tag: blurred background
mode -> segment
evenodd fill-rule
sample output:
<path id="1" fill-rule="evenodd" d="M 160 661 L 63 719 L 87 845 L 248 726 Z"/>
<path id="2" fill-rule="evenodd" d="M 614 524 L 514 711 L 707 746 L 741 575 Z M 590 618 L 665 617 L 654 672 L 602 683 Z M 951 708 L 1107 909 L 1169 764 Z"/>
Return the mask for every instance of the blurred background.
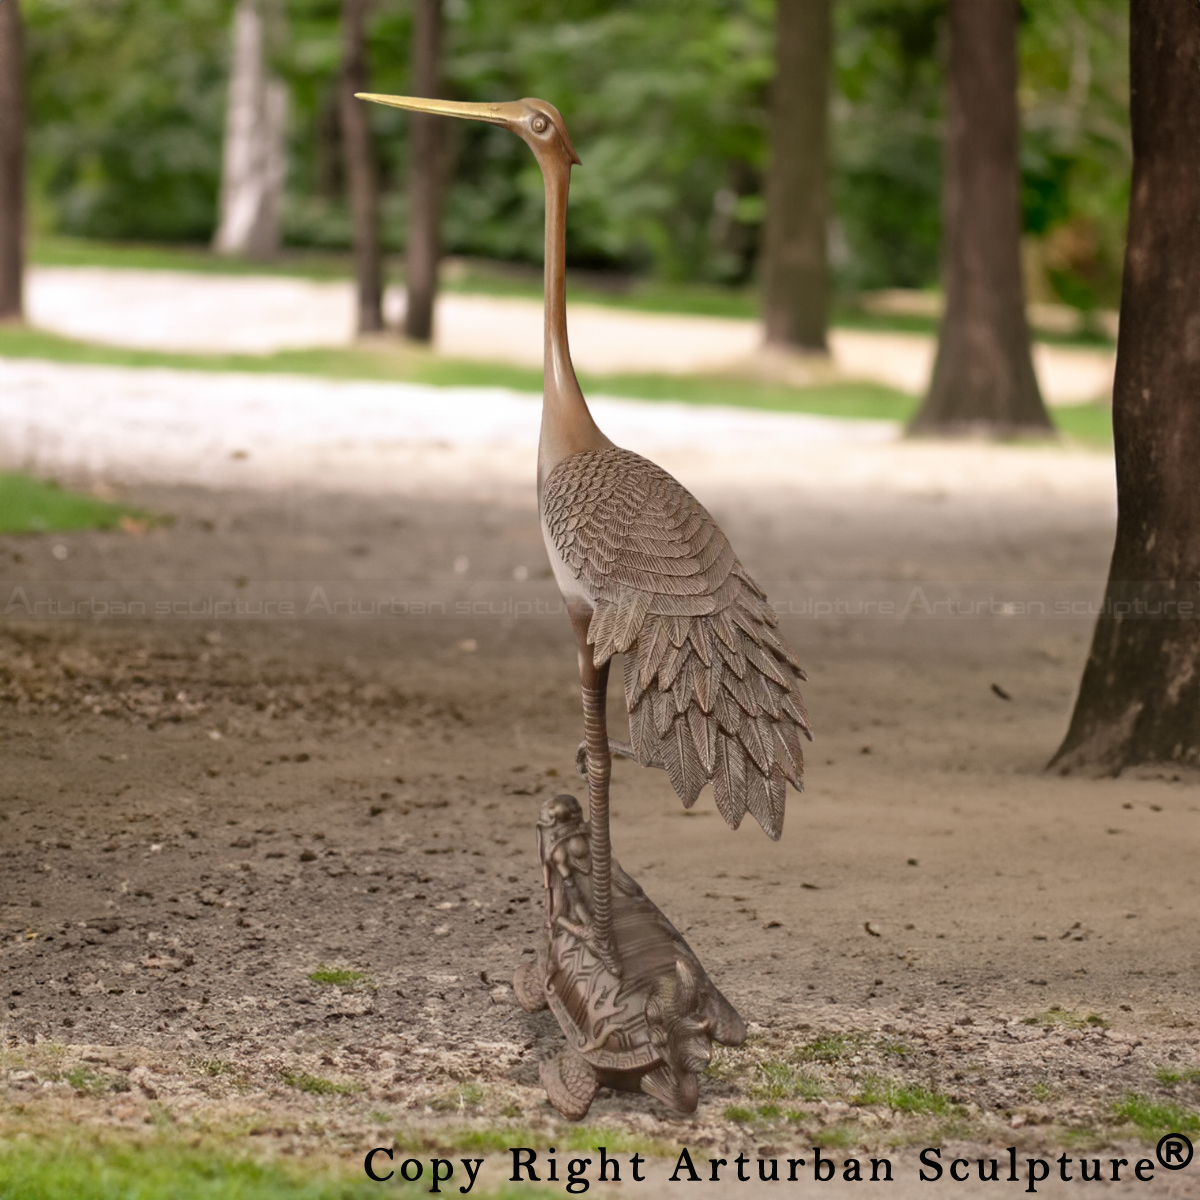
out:
<path id="1" fill-rule="evenodd" d="M 585 164 L 573 181 L 567 260 L 594 286 L 709 311 L 753 315 L 762 265 L 775 5 L 769 0 L 699 0 L 684 6 L 610 0 L 580 0 L 568 8 L 542 0 L 444 0 L 441 60 L 444 94 L 468 100 L 544 95 L 562 110 Z M 217 229 L 231 50 L 232 0 L 110 0 L 82 5 L 60 0 L 25 0 L 28 84 L 30 219 L 34 263 L 90 262 L 90 241 L 205 246 Z M 935 290 L 939 277 L 945 41 L 942 0 L 842 0 L 833 7 L 829 253 L 837 315 L 861 312 L 864 298 L 886 289 Z M 1019 11 L 1020 201 L 1027 292 L 1032 303 L 1065 305 L 1078 317 L 1057 329 L 1103 337 L 1098 314 L 1117 305 L 1129 171 L 1125 5 L 1118 0 L 1042 0 Z M 331 272 L 353 242 L 339 88 L 343 64 L 342 4 L 334 0 L 260 0 L 269 68 L 287 88 L 286 170 L 278 237 L 279 255 L 321 252 Z M 542 198 L 537 166 L 519 141 L 493 127 L 454 123 L 442 234 L 446 254 L 481 267 L 483 263 L 533 269 L 541 259 Z M 379 175 L 384 246 L 395 253 L 407 244 L 410 118 L 378 107 L 368 112 Z M 413 8 L 407 0 L 375 0 L 366 22 L 371 91 L 412 92 Z M 928 324 L 933 309 L 914 301 L 891 323 Z"/>

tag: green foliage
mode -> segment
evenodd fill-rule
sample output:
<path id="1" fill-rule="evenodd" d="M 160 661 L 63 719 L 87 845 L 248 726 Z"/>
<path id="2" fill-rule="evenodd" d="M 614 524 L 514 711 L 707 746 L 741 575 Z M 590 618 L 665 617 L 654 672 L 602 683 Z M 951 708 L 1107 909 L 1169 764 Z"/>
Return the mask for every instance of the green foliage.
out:
<path id="1" fill-rule="evenodd" d="M 129 509 L 84 495 L 62 490 L 56 483 L 40 481 L 20 472 L 0 472 L 0 534 L 22 534 L 60 532 L 83 529 L 110 529 L 118 527 L 123 520 L 147 520 Z"/>
<path id="2" fill-rule="evenodd" d="M 687 4 L 655 4 L 645 0 L 459 0 L 446 4 L 445 73 L 450 93 L 467 100 L 542 95 L 563 110 L 584 164 L 574 177 L 568 251 L 571 263 L 724 285 L 748 283 L 756 273 L 763 216 L 774 6 L 771 0 L 692 0 Z M 27 0 L 33 189 L 37 228 L 96 237 L 207 240 L 215 226 L 233 0 L 89 0 Z M 835 269 L 844 290 L 935 284 L 938 275 L 943 111 L 943 0 L 838 0 L 832 118 Z M 1035 293 L 1059 298 L 1087 312 L 1116 301 L 1128 187 L 1126 6 L 1121 0 L 1041 0 L 1021 6 L 1022 203 Z M 291 104 L 286 235 L 291 244 L 345 250 L 350 239 L 336 89 L 341 52 L 340 0 L 290 0 L 273 6 L 272 63 L 289 84 Z M 536 165 L 525 147 L 507 132 L 476 123 L 446 122 L 456 167 L 444 221 L 445 245 L 453 253 L 535 263 L 541 257 L 542 193 Z M 404 244 L 410 113 L 370 105 L 384 195 L 385 242 L 392 250 Z M 377 0 L 368 33 L 375 91 L 410 91 L 411 3 Z"/>
<path id="3" fill-rule="evenodd" d="M 937 280 L 940 248 L 943 81 L 940 57 L 944 0 L 847 0 L 835 5 L 836 31 L 835 62 L 839 95 L 835 101 L 832 145 L 835 162 L 833 197 L 837 232 L 834 263 L 846 290 L 925 286 Z"/>
<path id="4" fill-rule="evenodd" d="M 543 95 L 562 110 L 584 165 L 574 175 L 568 253 L 573 262 L 653 268 L 661 277 L 735 280 L 746 277 L 748 265 L 737 225 L 757 225 L 762 213 L 743 201 L 759 196 L 765 151 L 765 102 L 772 66 L 770 0 L 695 0 L 687 5 L 655 5 L 636 0 L 561 5 L 520 0 L 497 0 L 472 7 L 452 31 L 448 73 L 465 95 Z M 462 128 L 458 183 L 448 211 L 448 241 L 469 252 L 504 258 L 540 258 L 542 217 L 541 182 L 527 149 L 505 132 L 474 124 Z M 733 203 L 730 216 L 722 223 L 716 205 Z"/>
<path id="5" fill-rule="evenodd" d="M 163 1140 L 72 1139 L 63 1137 L 51 1139 L 0 1141 L 0 1194 L 8 1200 L 179 1200 L 358 1200 L 378 1195 L 378 1185 L 364 1181 L 360 1173 L 336 1175 L 305 1165 L 267 1164 Z"/>
<path id="6" fill-rule="evenodd" d="M 1056 298 L 1086 313 L 1118 302 L 1131 158 L 1128 118 L 1128 5 L 1122 0 L 1041 0 L 1022 6 L 1021 61 L 1023 219 L 1026 232 L 1039 240 L 1037 260 L 1045 279 L 1030 281 L 1035 290 L 1042 281 Z"/>
<path id="7" fill-rule="evenodd" d="M 26 0 L 31 179 L 38 227 L 91 236 L 160 239 L 205 239 L 213 227 L 220 166 L 230 0 L 173 0 L 169 5 L 138 0 Z"/>

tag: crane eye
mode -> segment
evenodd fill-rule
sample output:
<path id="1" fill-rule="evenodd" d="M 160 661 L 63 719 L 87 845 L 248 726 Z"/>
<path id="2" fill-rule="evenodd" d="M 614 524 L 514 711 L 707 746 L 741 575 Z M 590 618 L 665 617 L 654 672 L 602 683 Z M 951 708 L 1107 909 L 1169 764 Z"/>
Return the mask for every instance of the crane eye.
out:
<path id="1" fill-rule="evenodd" d="M 534 117 L 531 123 L 531 127 L 534 132 L 539 134 L 545 132 L 549 126 L 549 120 L 543 115 L 539 114 Z"/>

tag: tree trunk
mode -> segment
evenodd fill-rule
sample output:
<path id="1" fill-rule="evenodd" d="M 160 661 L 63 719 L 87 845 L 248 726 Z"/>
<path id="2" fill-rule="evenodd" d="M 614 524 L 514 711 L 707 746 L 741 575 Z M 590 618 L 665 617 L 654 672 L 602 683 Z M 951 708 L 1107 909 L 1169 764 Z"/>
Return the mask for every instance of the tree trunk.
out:
<path id="1" fill-rule="evenodd" d="M 265 29 L 260 0 L 239 0 L 234 14 L 232 67 L 225 129 L 220 221 L 213 245 L 217 253 L 261 259 L 273 257 L 280 249 L 283 189 L 286 175 L 286 143 L 287 93 L 283 82 L 269 75 L 265 57 Z"/>
<path id="2" fill-rule="evenodd" d="M 406 261 L 406 303 L 403 332 L 408 339 L 428 343 L 433 337 L 433 313 L 437 290 L 440 243 L 441 208 L 445 182 L 446 136 L 445 119 L 419 113 L 412 118 L 412 150 L 410 166 L 410 204 Z M 416 0 L 413 42 L 413 94 L 420 97 L 438 97 L 440 93 L 440 65 L 442 13 L 441 0 Z"/>
<path id="3" fill-rule="evenodd" d="M 767 183 L 767 214 L 764 250 L 764 316 L 767 343 L 809 352 L 826 353 L 829 306 L 828 224 L 828 116 L 832 46 L 831 0 L 776 0 L 776 65 L 770 112 L 770 162 Z"/>
<path id="4" fill-rule="evenodd" d="M 370 0 L 343 0 L 343 66 L 341 84 L 341 114 L 347 179 L 354 224 L 355 263 L 358 299 L 358 333 L 380 332 L 384 327 L 382 308 L 382 276 L 378 184 L 366 103 L 355 98 L 355 93 L 369 91 L 369 73 L 366 52 L 366 19 Z"/>
<path id="5" fill-rule="evenodd" d="M 1130 57 L 1133 172 L 1121 306 L 1113 411 L 1118 493 L 1117 533 L 1105 598 L 1068 733 L 1051 764 L 1062 770 L 1116 775 L 1126 766 L 1154 763 L 1200 765 L 1200 415 L 1200 158 L 1200 13 L 1189 0 L 1131 0 Z"/>
<path id="6" fill-rule="evenodd" d="M 913 433 L 982 431 L 1001 435 L 1052 429 L 1040 392 L 1032 361 L 1020 259 L 1020 235 L 1017 85 L 1017 0 L 950 0 L 948 11 L 949 51 L 944 186 L 943 275 L 946 301 L 930 390 L 912 425 Z"/>
<path id="7" fill-rule="evenodd" d="M 25 116 L 22 25 L 18 0 L 0 1 L 0 320 L 21 320 L 23 313 L 23 291 L 25 204 Z"/>

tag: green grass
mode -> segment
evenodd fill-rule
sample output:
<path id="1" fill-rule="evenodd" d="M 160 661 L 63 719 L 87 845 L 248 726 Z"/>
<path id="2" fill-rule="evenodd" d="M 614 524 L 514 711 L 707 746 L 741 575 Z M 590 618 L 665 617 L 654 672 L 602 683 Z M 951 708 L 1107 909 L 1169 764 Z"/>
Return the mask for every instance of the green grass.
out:
<path id="1" fill-rule="evenodd" d="M 372 985 L 372 980 L 367 973 L 350 969 L 329 967 L 322 964 L 307 976 L 310 981 L 319 984 L 346 987 L 361 984 Z"/>
<path id="2" fill-rule="evenodd" d="M 94 1096 L 112 1092 L 127 1092 L 131 1090 L 129 1081 L 125 1076 L 98 1072 L 86 1065 L 80 1065 L 67 1072 L 62 1076 L 77 1092 Z"/>
<path id="3" fill-rule="evenodd" d="M 353 278 L 353 258 L 349 252 L 291 248 L 272 261 L 254 262 L 217 256 L 201 244 L 127 243 L 54 236 L 34 239 L 29 260 L 35 265 L 171 270 L 223 275 L 271 275 L 324 280 Z M 756 288 L 693 283 L 672 283 L 613 274 L 570 271 L 567 284 L 569 301 L 637 311 L 758 319 L 762 308 Z M 535 266 L 474 259 L 448 260 L 442 272 L 441 289 L 450 292 L 542 299 L 542 272 Z M 934 335 L 939 327 L 937 317 L 914 314 L 867 312 L 844 300 L 835 305 L 832 321 L 834 327 Z M 1058 333 L 1034 329 L 1035 341 L 1064 345 L 1112 347 L 1112 340 L 1097 332 Z"/>
<path id="4" fill-rule="evenodd" d="M 764 1100 L 818 1100 L 823 1092 L 821 1082 L 809 1074 L 788 1063 L 776 1060 L 770 1060 L 756 1065 L 754 1078 L 747 1090 L 752 1098 Z"/>
<path id="5" fill-rule="evenodd" d="M 835 308 L 831 324 L 836 327 L 883 332 L 902 332 L 937 336 L 941 320 L 931 315 L 880 312 L 876 313 L 845 306 Z M 1033 327 L 1031 331 L 1033 341 L 1049 344 L 1094 349 L 1115 349 L 1116 341 L 1100 331 L 1059 332 Z"/>
<path id="6" fill-rule="evenodd" d="M 1173 1103 L 1158 1101 L 1136 1094 L 1128 1094 L 1113 1108 L 1114 1118 L 1135 1125 L 1142 1135 L 1152 1140 L 1168 1132 L 1193 1133 L 1200 1131 L 1200 1113 Z"/>
<path id="7" fill-rule="evenodd" d="M 278 259 L 267 262 L 255 262 L 218 256 L 202 244 L 140 243 L 115 242 L 54 236 L 34 238 L 30 247 L 29 263 L 40 266 L 95 267 L 159 270 L 175 270 L 218 275 L 278 275 L 322 280 L 348 278 L 353 275 L 353 260 L 351 254 L 311 250 L 290 250 Z"/>
<path id="8" fill-rule="evenodd" d="M 839 1148 L 846 1149 L 857 1146 L 864 1145 L 867 1141 L 864 1131 L 856 1122 L 844 1122 L 837 1125 L 823 1127 L 816 1136 L 816 1141 L 822 1148 L 831 1149 Z"/>
<path id="9" fill-rule="evenodd" d="M 919 1085 L 909 1085 L 879 1076 L 868 1076 L 861 1082 L 861 1090 L 852 1103 L 859 1105 L 872 1105 L 885 1104 L 894 1111 L 916 1114 L 943 1116 L 955 1115 L 960 1108 L 949 1097 Z"/>
<path id="10" fill-rule="evenodd" d="M 1107 1134 L 1089 1126 L 1076 1126 L 1058 1130 L 1058 1135 L 1064 1147 L 1080 1151 L 1097 1150 L 1109 1144 L 1111 1140 Z"/>
<path id="11" fill-rule="evenodd" d="M 485 1091 L 479 1084 L 467 1082 L 431 1100 L 430 1107 L 436 1112 L 446 1113 L 473 1110 L 479 1107 L 485 1097 Z"/>
<path id="12" fill-rule="evenodd" d="M 416 382 L 435 386 L 503 387 L 540 395 L 542 388 L 542 370 L 503 364 L 441 358 L 398 344 L 282 351 L 268 355 L 214 355 L 173 353 L 102 346 L 22 327 L 0 327 L 0 357 L 45 359 L 73 363 L 259 373 L 291 373 L 339 379 Z M 851 382 L 798 387 L 717 376 L 674 376 L 650 374 L 592 375 L 583 372 L 579 379 L 588 393 L 657 401 L 673 401 L 702 405 L 727 405 L 777 411 L 804 412 L 855 418 L 906 420 L 916 408 L 913 397 L 879 384 Z"/>
<path id="13" fill-rule="evenodd" d="M 16 1140 L 0 1141 L 0 1195 L 6 1200 L 361 1200 L 379 1195 L 379 1185 L 368 1182 L 357 1170 L 341 1172 L 314 1169 L 311 1164 L 261 1162 L 198 1149 L 169 1140 L 64 1139 Z"/>
<path id="14" fill-rule="evenodd" d="M 255 262 L 218 256 L 201 244 L 127 243 L 54 236 L 35 239 L 30 250 L 30 263 L 41 266 L 174 270 L 217 275 L 268 275 L 324 280 L 353 278 L 353 256 L 347 252 L 289 248 L 274 260 Z M 700 284 L 672 284 L 615 275 L 568 273 L 568 293 L 570 301 L 644 311 L 755 318 L 760 308 L 755 291 Z M 450 260 L 443 268 L 441 284 L 443 291 L 542 299 L 542 271 L 534 266 L 477 260 Z M 400 260 L 393 255 L 392 263 L 399 266 Z"/>
<path id="15" fill-rule="evenodd" d="M 542 393 L 542 370 L 506 364 L 444 358 L 394 342 L 348 347 L 286 350 L 267 355 L 195 354 L 132 349 L 84 342 L 25 327 L 0 327 L 0 357 L 145 368 L 156 367 L 204 371 L 296 374 L 336 379 L 418 383 L 443 387 L 501 387 L 534 394 Z M 585 374 L 579 374 L 585 393 L 652 401 L 671 401 L 702 406 L 717 405 L 848 418 L 907 422 L 917 409 L 917 398 L 891 387 L 861 380 L 796 386 L 721 375 Z M 1059 430 L 1076 441 L 1102 446 L 1112 444 L 1111 410 L 1102 404 L 1056 407 L 1051 414 Z"/>
<path id="16" fill-rule="evenodd" d="M 1111 446 L 1113 441 L 1112 410 L 1108 405 L 1096 403 L 1082 405 L 1060 406 L 1050 410 L 1051 417 L 1059 431 L 1069 437 L 1084 443 Z"/>
<path id="17" fill-rule="evenodd" d="M 824 1035 L 801 1045 L 792 1052 L 796 1060 L 808 1062 L 834 1063 L 861 1051 L 865 1041 L 865 1035 L 858 1033 L 834 1033 Z"/>
<path id="18" fill-rule="evenodd" d="M 362 1085 L 355 1082 L 341 1082 L 319 1077 L 297 1070 L 286 1069 L 280 1073 L 280 1078 L 286 1085 L 304 1093 L 314 1095 L 352 1095 L 362 1090 Z"/>
<path id="19" fill-rule="evenodd" d="M 780 1104 L 768 1103 L 750 1107 L 739 1105 L 727 1106 L 723 1111 L 724 1117 L 728 1120 L 760 1130 L 764 1127 L 784 1121 L 793 1125 L 802 1125 L 815 1121 L 813 1114 L 804 1111 L 785 1109 Z"/>
<path id="20" fill-rule="evenodd" d="M 118 527 L 124 522 L 147 523 L 147 515 L 88 496 L 63 490 L 56 483 L 40 481 L 20 472 L 0 472 L 0 534 L 34 534 L 89 529 L 110 529 Z"/>
<path id="21" fill-rule="evenodd" d="M 1154 1073 L 1154 1077 L 1158 1082 L 1168 1085 L 1173 1085 L 1181 1083 L 1195 1083 L 1200 1084 L 1200 1068 L 1179 1068 L 1159 1067 Z"/>
<path id="22" fill-rule="evenodd" d="M 230 1061 L 214 1057 L 193 1060 L 190 1065 L 201 1074 L 214 1078 L 241 1073 L 241 1069 Z"/>

